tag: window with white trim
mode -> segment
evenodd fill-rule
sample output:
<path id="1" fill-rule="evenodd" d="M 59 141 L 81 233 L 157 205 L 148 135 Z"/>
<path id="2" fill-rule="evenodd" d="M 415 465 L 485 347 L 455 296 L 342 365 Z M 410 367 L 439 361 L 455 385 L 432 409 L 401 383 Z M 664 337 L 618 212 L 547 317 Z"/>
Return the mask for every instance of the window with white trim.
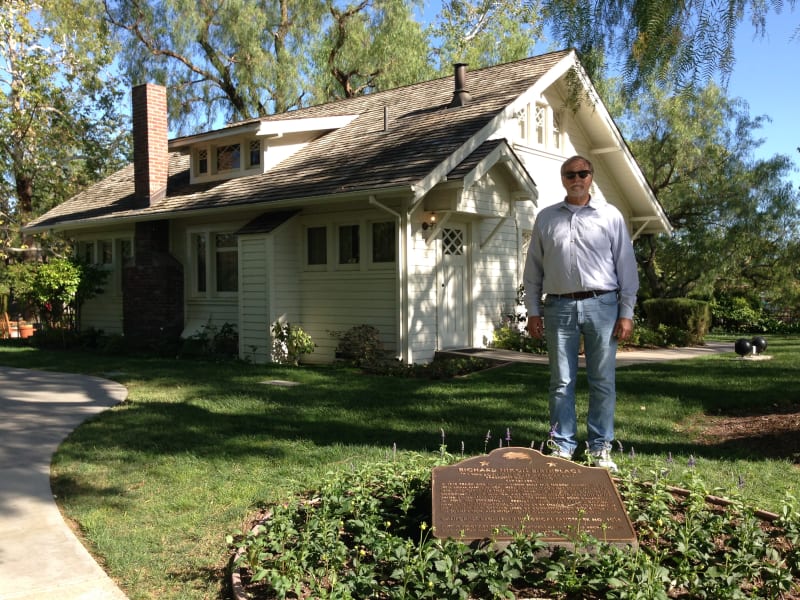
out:
<path id="1" fill-rule="evenodd" d="M 234 170 L 238 170 L 240 167 L 241 152 L 240 154 L 240 144 L 230 144 L 222 146 L 216 148 L 216 168 L 217 172 L 221 172 Z"/>
<path id="2" fill-rule="evenodd" d="M 561 111 L 554 111 L 545 103 L 530 103 L 517 116 L 518 133 L 521 142 L 526 145 L 534 147 L 540 147 L 560 152 L 563 150 L 564 145 L 563 120 Z"/>
<path id="3" fill-rule="evenodd" d="M 309 266 L 323 266 L 327 264 L 327 227 L 323 226 L 319 227 L 308 227 L 306 230 L 306 264 Z"/>
<path id="4" fill-rule="evenodd" d="M 338 261 L 339 265 L 357 265 L 360 261 L 360 230 L 359 225 L 342 225 L 338 227 Z"/>
<path id="5" fill-rule="evenodd" d="M 372 252 L 371 257 L 372 263 L 394 263 L 396 259 L 397 235 L 397 229 L 395 221 L 387 221 L 383 222 L 373 222 L 371 225 L 371 238 Z"/>
<path id="6" fill-rule="evenodd" d="M 236 234 L 225 232 L 203 231 L 190 233 L 189 245 L 191 272 L 191 287 L 193 295 L 208 296 L 213 296 L 238 292 L 238 243 Z"/>
<path id="7" fill-rule="evenodd" d="M 545 106 L 540 104 L 536 104 L 535 109 L 535 142 L 539 145 L 545 145 L 546 135 L 546 115 L 547 111 Z"/>
<path id="8" fill-rule="evenodd" d="M 108 276 L 102 287 L 108 293 L 117 294 L 122 292 L 122 270 L 133 258 L 133 240 L 129 237 L 121 237 L 119 238 L 108 238 L 97 240 L 83 240 L 76 243 L 75 250 L 76 258 L 88 264 L 94 265 L 108 272 Z"/>
<path id="9" fill-rule="evenodd" d="M 232 139 L 226 143 L 200 145 L 192 148 L 191 153 L 192 177 L 202 180 L 229 178 L 247 174 L 251 170 L 260 169 L 263 163 L 263 157 L 262 140 L 255 138 L 240 137 Z"/>

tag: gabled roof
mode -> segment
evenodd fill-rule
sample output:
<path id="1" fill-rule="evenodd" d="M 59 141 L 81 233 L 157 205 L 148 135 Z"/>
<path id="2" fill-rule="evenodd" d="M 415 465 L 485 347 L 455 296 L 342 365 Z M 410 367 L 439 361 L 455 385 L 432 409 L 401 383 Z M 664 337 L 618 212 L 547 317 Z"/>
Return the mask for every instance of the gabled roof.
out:
<path id="1" fill-rule="evenodd" d="M 280 209 L 294 208 L 310 200 L 321 201 L 394 191 L 410 192 L 417 201 L 455 168 L 478 163 L 491 148 L 484 145 L 496 128 L 498 115 L 517 109 L 511 105 L 527 90 L 549 85 L 578 62 L 573 51 L 561 51 L 469 72 L 466 87 L 473 99 L 466 105 L 449 108 L 454 89 L 452 76 L 240 123 L 231 127 L 268 128 L 270 123 L 300 119 L 340 119 L 347 124 L 317 138 L 263 174 L 190 185 L 189 176 L 190 156 L 171 152 L 166 196 L 145 208 L 137 208 L 134 199 L 134 176 L 132 164 L 84 191 L 27 225 L 27 231 L 95 227 L 110 221 L 132 221 L 164 218 L 192 211 L 217 211 L 239 206 Z M 172 140 L 171 148 L 187 145 L 179 140 Z M 469 159 L 473 152 L 478 153 L 470 163 Z"/>
<path id="2" fill-rule="evenodd" d="M 133 166 L 128 166 L 70 199 L 28 225 L 29 230 L 95 225 L 110 219 L 138 220 L 148 218 L 163 218 L 169 214 L 244 205 L 278 203 L 362 192 L 369 193 L 418 185 L 512 101 L 570 52 L 561 51 L 503 65 L 470 72 L 467 86 L 473 101 L 462 107 L 448 108 L 454 89 L 452 76 L 377 93 L 338 101 L 259 119 L 264 122 L 292 119 L 359 115 L 349 125 L 322 136 L 265 173 L 197 185 L 189 185 L 189 157 L 174 152 L 170 156 L 170 174 L 165 199 L 146 208 L 134 208 Z M 388 126 L 384 131 L 384 108 L 387 112 Z"/>

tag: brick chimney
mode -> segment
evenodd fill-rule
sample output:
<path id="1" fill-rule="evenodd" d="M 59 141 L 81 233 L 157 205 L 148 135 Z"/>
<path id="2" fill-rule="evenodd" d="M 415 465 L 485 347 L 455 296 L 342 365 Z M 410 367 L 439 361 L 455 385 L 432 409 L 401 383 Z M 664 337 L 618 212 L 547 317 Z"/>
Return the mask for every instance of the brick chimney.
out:
<path id="1" fill-rule="evenodd" d="M 168 176 L 168 138 L 166 88 L 162 86 L 151 84 L 138 85 L 132 89 L 132 110 L 135 194 L 138 206 L 147 207 L 165 196 Z"/>
<path id="2" fill-rule="evenodd" d="M 451 108 L 463 106 L 467 104 L 472 100 L 471 96 L 466 89 L 466 67 L 469 66 L 465 63 L 454 63 L 454 73 L 455 87 L 452 102 L 447 106 Z"/>

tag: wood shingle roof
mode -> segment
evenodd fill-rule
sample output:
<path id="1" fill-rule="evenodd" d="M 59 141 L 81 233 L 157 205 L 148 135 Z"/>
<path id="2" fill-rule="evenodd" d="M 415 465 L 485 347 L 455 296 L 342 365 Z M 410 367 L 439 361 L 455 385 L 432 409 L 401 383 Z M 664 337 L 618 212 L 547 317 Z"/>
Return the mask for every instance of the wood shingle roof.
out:
<path id="1" fill-rule="evenodd" d="M 475 135 L 506 107 L 571 51 L 559 51 L 523 60 L 468 72 L 466 87 L 473 99 L 465 106 L 448 108 L 455 89 L 452 76 L 358 97 L 338 101 L 259 119 L 265 121 L 349 115 L 358 115 L 350 124 L 321 136 L 270 169 L 266 173 L 200 184 L 189 184 L 189 155 L 170 153 L 169 178 L 166 197 L 146 208 L 137 208 L 134 199 L 133 165 L 129 165 L 48 212 L 28 225 L 28 229 L 67 228 L 80 222 L 90 224 L 119 219 L 151 219 L 182 212 L 303 200 L 343 194 L 371 193 L 416 185 Z"/>

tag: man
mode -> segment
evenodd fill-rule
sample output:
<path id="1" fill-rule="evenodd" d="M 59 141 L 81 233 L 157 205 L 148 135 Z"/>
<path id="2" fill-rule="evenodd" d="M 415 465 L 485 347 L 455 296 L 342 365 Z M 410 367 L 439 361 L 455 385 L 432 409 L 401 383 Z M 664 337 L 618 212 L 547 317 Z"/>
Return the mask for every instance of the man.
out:
<path id="1" fill-rule="evenodd" d="M 603 200 L 594 198 L 589 194 L 593 179 L 593 163 L 581 156 L 572 156 L 561 165 L 561 182 L 567 193 L 564 202 L 544 208 L 536 219 L 524 271 L 525 302 L 528 313 L 526 329 L 533 338 L 546 338 L 551 372 L 549 394 L 551 437 L 549 444 L 555 457 L 571 459 L 577 447 L 577 431 L 575 397 L 580 337 L 583 333 L 589 393 L 588 425 L 588 449 L 593 464 L 616 472 L 617 468 L 610 456 L 611 443 L 614 439 L 614 416 L 616 399 L 615 378 L 617 342 L 628 338 L 633 330 L 633 314 L 639 283 L 632 243 L 625 222 L 619 210 Z"/>

